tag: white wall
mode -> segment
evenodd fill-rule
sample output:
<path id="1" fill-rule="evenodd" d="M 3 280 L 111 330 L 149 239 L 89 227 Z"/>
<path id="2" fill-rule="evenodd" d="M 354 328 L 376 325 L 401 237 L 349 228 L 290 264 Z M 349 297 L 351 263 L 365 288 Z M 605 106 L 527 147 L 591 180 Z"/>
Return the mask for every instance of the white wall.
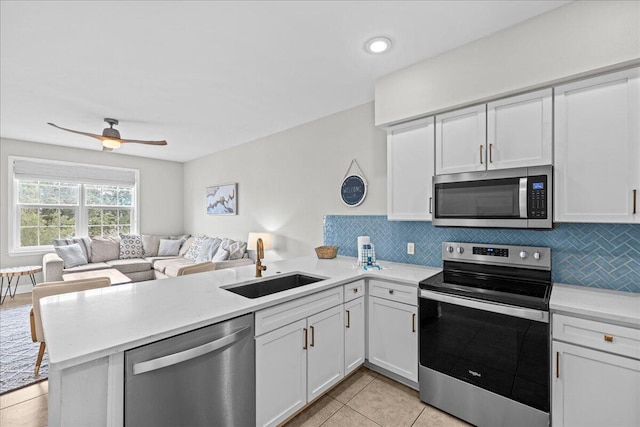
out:
<path id="1" fill-rule="evenodd" d="M 291 257 L 314 254 L 314 248 L 322 244 L 323 232 L 323 215 L 329 214 L 372 215 L 386 214 L 386 133 L 373 126 L 373 103 L 368 103 L 279 133 L 189 162 L 184 164 L 185 232 L 245 240 L 249 231 L 268 231 L 273 233 L 276 240 L 274 252 L 266 254 L 266 258 Z M 205 188 L 211 185 L 238 182 L 238 216 L 215 216 L 205 214 Z M 359 207 L 347 208 L 341 201 L 339 194 L 341 182 L 353 157 L 356 158 L 369 183 L 366 199 Z"/>
<path id="2" fill-rule="evenodd" d="M 31 255 L 9 256 L 8 240 L 9 223 L 8 215 L 9 203 L 8 196 L 11 183 L 8 172 L 8 156 L 18 156 L 130 168 L 138 169 L 140 173 L 139 193 L 140 227 L 139 232 L 146 234 L 179 234 L 183 232 L 183 199 L 182 195 L 183 185 L 183 163 L 173 162 L 122 155 L 93 150 L 87 150 L 23 141 L 0 138 L 0 236 L 0 267 L 7 267 L 25 265 L 41 265 L 42 255 Z M 20 283 L 28 283 L 27 279 L 21 279 Z M 41 282 L 41 276 L 36 279 Z"/>
<path id="3" fill-rule="evenodd" d="M 391 124 L 452 109 L 506 95 L 545 86 L 598 70 L 604 71 L 613 66 L 638 63 L 640 58 L 640 2 L 636 1 L 577 1 L 481 39 L 376 80 L 375 96 L 376 102 L 375 121 L 377 125 Z"/>

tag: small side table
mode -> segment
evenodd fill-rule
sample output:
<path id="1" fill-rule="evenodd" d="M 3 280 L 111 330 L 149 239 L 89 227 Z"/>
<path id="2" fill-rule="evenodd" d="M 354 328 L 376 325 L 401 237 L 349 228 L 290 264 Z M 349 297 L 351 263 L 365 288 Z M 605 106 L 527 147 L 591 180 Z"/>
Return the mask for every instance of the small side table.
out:
<path id="1" fill-rule="evenodd" d="M 12 267 L 0 269 L 0 304 L 3 304 L 8 294 L 12 298 L 14 298 L 16 293 L 20 277 L 26 275 L 30 277 L 33 286 L 36 286 L 35 274 L 42 271 L 42 267 L 37 265 L 28 266 Z M 4 286 L 4 280 L 6 276 L 8 283 L 7 288 L 3 296 L 2 290 Z M 13 294 L 11 291 L 12 282 L 15 277 L 15 280 Z"/>

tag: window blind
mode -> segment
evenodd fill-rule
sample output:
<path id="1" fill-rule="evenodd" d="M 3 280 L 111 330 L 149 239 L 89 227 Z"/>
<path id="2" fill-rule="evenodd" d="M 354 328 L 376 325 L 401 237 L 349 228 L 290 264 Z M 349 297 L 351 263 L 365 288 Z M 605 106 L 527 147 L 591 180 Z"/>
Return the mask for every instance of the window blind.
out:
<path id="1" fill-rule="evenodd" d="M 132 169 L 113 168 L 96 166 L 90 166 L 72 163 L 52 163 L 44 161 L 20 159 L 14 159 L 13 170 L 15 179 L 29 179 L 49 181 L 98 184 L 120 186 L 134 186 L 136 182 L 136 170 Z"/>

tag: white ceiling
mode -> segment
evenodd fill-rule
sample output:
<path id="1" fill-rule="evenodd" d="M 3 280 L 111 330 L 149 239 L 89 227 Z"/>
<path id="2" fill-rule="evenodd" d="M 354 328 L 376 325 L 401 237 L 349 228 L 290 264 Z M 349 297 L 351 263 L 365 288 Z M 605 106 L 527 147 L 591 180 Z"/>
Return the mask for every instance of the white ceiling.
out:
<path id="1" fill-rule="evenodd" d="M 119 149 L 118 153 L 184 162 L 265 136 L 373 100 L 375 80 L 382 76 L 568 3 L 567 1 L 259 1 L 255 2 L 107 1 L 1 1 L 0 8 L 0 137 L 100 150 L 100 141 L 51 128 L 45 122 L 100 135 L 105 117 L 119 118 L 122 138 L 168 140 L 167 148 L 129 144 Z M 391 51 L 379 57 L 366 53 L 362 47 L 371 36 L 386 35 L 394 41 Z"/>

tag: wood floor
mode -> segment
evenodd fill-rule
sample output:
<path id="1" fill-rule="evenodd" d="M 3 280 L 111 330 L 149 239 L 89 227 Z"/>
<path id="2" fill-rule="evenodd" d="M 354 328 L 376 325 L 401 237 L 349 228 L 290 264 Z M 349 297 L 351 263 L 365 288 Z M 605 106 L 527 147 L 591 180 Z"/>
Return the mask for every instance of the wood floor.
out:
<path id="1" fill-rule="evenodd" d="M 363 426 L 377 427 L 382 426 L 405 427 L 461 427 L 469 425 L 460 420 L 421 402 L 416 391 L 365 368 L 361 368 L 286 424 L 286 427 L 302 427 Z M 48 403 L 48 382 L 44 381 L 0 396 L 0 427 L 47 427 Z M 7 308 L 31 303 L 31 294 L 17 294 L 14 300 L 9 298 L 0 306 L 0 310 Z"/>

